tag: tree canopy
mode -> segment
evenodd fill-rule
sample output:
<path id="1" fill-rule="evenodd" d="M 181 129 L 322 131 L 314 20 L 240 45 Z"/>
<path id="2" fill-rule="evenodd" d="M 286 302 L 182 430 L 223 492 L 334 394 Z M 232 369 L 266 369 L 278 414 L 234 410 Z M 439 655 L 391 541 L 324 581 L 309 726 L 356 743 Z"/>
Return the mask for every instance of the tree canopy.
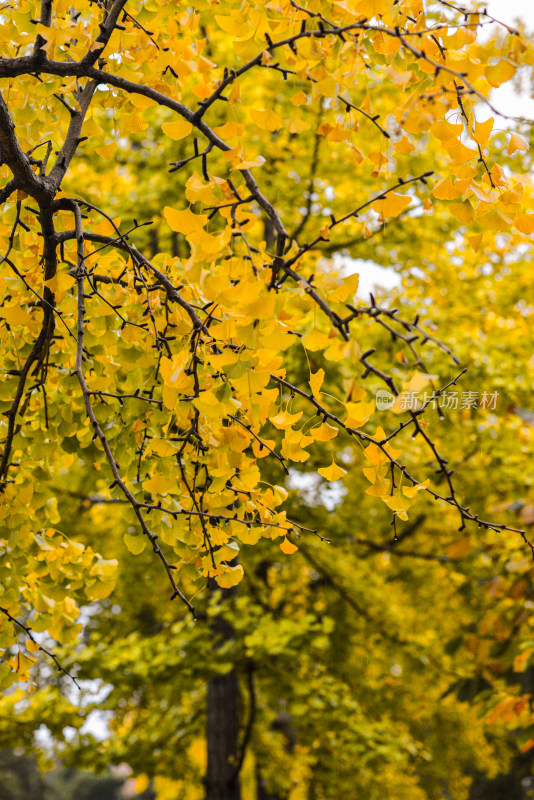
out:
<path id="1" fill-rule="evenodd" d="M 534 225 L 528 122 L 501 115 L 491 90 L 532 73 L 534 48 L 524 30 L 497 22 L 482 6 L 467 9 L 445 0 L 367 0 L 169 3 L 164 0 L 11 0 L 0 9 L 0 205 L 0 359 L 1 685 L 0 742 L 7 747 L 36 748 L 40 724 L 64 760 L 92 769 L 127 762 L 144 790 L 152 779 L 159 798 L 324 800 L 349 794 L 356 780 L 363 798 L 463 798 L 507 774 L 518 786 L 529 774 L 531 659 L 533 476 L 525 467 L 533 442 L 530 274 Z M 368 260 L 396 269 L 400 287 L 384 297 L 358 295 L 359 275 Z"/>

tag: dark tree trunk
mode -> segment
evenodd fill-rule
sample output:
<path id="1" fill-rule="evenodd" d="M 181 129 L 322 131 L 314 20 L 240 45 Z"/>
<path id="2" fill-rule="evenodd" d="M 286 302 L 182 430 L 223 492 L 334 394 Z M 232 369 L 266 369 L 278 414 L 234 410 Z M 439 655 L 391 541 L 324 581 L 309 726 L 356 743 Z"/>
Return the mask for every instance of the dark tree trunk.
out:
<path id="1" fill-rule="evenodd" d="M 241 800 L 241 793 L 239 775 L 239 735 L 240 729 L 239 706 L 239 679 L 236 671 L 232 670 L 227 674 L 214 676 L 209 680 L 207 690 L 207 768 L 205 780 L 206 790 L 205 800 Z M 213 632 L 217 640 L 214 651 L 223 643 L 234 637 L 234 631 L 231 625 L 221 618 L 217 618 L 212 625 Z M 235 593 L 235 589 L 225 589 L 222 596 L 229 600 Z"/>
<path id="2" fill-rule="evenodd" d="M 237 770 L 239 726 L 239 686 L 237 674 L 233 670 L 228 674 L 211 678 L 208 684 L 207 713 L 207 749 L 206 800 L 241 800 L 240 780 Z"/>

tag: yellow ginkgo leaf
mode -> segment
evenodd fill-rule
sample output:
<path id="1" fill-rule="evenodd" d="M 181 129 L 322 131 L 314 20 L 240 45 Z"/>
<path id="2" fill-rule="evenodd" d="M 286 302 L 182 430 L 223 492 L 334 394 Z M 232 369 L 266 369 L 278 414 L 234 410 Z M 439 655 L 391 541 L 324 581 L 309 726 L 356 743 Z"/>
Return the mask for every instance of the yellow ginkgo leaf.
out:
<path id="1" fill-rule="evenodd" d="M 225 566 L 223 573 L 216 576 L 215 579 L 218 585 L 222 588 L 230 588 L 237 585 L 242 580 L 244 572 L 243 567 L 239 564 L 235 566 Z"/>
<path id="2" fill-rule="evenodd" d="M 456 199 L 461 196 L 462 193 L 459 187 L 455 186 L 450 175 L 434 186 L 432 193 L 437 199 L 444 200 L 451 200 Z"/>
<path id="3" fill-rule="evenodd" d="M 137 555 L 141 553 L 145 549 L 146 543 L 146 539 L 140 534 L 132 534 L 126 533 L 123 538 L 125 544 L 128 549 L 133 555 Z"/>
<path id="4" fill-rule="evenodd" d="M 375 402 L 374 400 L 367 402 L 362 400 L 358 402 L 347 402 L 345 405 L 347 412 L 346 426 L 349 428 L 355 429 L 359 428 L 368 421 L 375 408 Z"/>
<path id="5" fill-rule="evenodd" d="M 23 325 L 27 327 L 31 326 L 32 321 L 33 321 L 31 316 L 23 307 L 18 304 L 9 307 L 5 306 L 0 308 L 0 319 L 4 319 L 9 325 Z"/>
<path id="6" fill-rule="evenodd" d="M 56 303 L 59 304 L 65 296 L 70 288 L 74 287 L 74 278 L 66 272 L 63 271 L 57 272 L 55 276 L 47 281 L 45 281 L 45 285 L 54 293 Z"/>
<path id="7" fill-rule="evenodd" d="M 454 203 L 449 206 L 449 211 L 462 223 L 466 224 L 470 222 L 474 219 L 474 211 L 468 199 L 464 203 Z"/>
<path id="8" fill-rule="evenodd" d="M 161 124 L 163 132 L 173 140 L 179 140 L 185 138 L 192 130 L 192 124 L 188 121 L 182 118 L 180 118 L 174 121 Z"/>
<path id="9" fill-rule="evenodd" d="M 413 202 L 411 197 L 390 192 L 386 197 L 373 203 L 373 206 L 378 213 L 385 219 L 399 215 L 403 211 Z"/>
<path id="10" fill-rule="evenodd" d="M 165 205 L 164 211 L 164 215 L 167 222 L 173 231 L 184 234 L 188 234 L 202 230 L 208 219 L 207 215 L 195 214 L 188 209 L 178 210 Z"/>
<path id="11" fill-rule="evenodd" d="M 490 117 L 489 119 L 483 122 L 476 122 L 475 125 L 475 132 L 474 130 L 475 139 L 479 145 L 483 148 L 488 144 L 489 138 L 493 128 L 494 123 L 494 119 Z"/>
<path id="12" fill-rule="evenodd" d="M 309 382 L 314 397 L 318 398 L 320 394 L 320 390 L 324 380 L 325 374 L 325 370 L 321 368 L 316 372 L 311 374 Z"/>
<path id="13" fill-rule="evenodd" d="M 526 235 L 529 235 L 534 232 L 534 214 L 530 213 L 531 214 L 519 214 L 517 218 L 514 222 L 514 227 L 522 233 Z"/>
<path id="14" fill-rule="evenodd" d="M 382 497 L 382 499 L 385 503 L 395 514 L 400 519 L 404 521 L 408 520 L 407 510 L 409 509 L 411 504 L 409 500 L 398 495 L 392 495 L 394 496 Z"/>
<path id="15" fill-rule="evenodd" d="M 246 128 L 244 124 L 231 121 L 227 121 L 225 124 L 214 128 L 215 133 L 222 138 L 226 140 L 238 138 L 245 132 Z"/>
<path id="16" fill-rule="evenodd" d="M 27 676 L 29 671 L 36 661 L 36 659 L 32 657 L 25 655 L 19 651 L 9 662 L 11 668 L 18 672 L 20 676 Z"/>
<path id="17" fill-rule="evenodd" d="M 249 169 L 253 167 L 260 166 L 265 163 L 265 158 L 260 155 L 250 158 L 252 157 L 245 158 L 241 144 L 239 147 L 226 151 L 223 154 L 224 158 L 231 163 L 233 169 Z"/>
<path id="18" fill-rule="evenodd" d="M 164 474 L 156 473 L 143 482 L 143 488 L 147 491 L 153 494 L 163 494 L 171 492 L 176 489 L 176 481 L 173 477 L 162 475 Z"/>
<path id="19" fill-rule="evenodd" d="M 431 124 L 430 131 L 434 136 L 444 142 L 446 142 L 452 139 L 456 139 L 462 133 L 463 125 L 458 123 L 454 124 L 444 119 L 443 119 Z"/>
<path id="20" fill-rule="evenodd" d="M 298 550 L 298 547 L 288 540 L 285 536 L 283 540 L 280 544 L 280 548 L 284 554 L 292 554 Z"/>
<path id="21" fill-rule="evenodd" d="M 261 110 L 252 108 L 250 114 L 252 119 L 262 130 L 266 130 L 272 132 L 279 130 L 284 126 L 283 120 L 272 110 Z"/>
<path id="22" fill-rule="evenodd" d="M 429 485 L 429 479 L 426 479 L 425 481 L 419 484 L 412 486 L 404 486 L 402 490 L 403 494 L 408 498 L 413 499 L 417 495 L 419 491 L 425 490 Z"/>
<path id="23" fill-rule="evenodd" d="M 526 139 L 522 136 L 515 133 L 511 133 L 507 149 L 507 154 L 511 155 L 519 151 L 525 151 L 529 149 L 529 144 Z"/>
<path id="24" fill-rule="evenodd" d="M 281 451 L 283 457 L 296 462 L 303 462 L 307 460 L 310 454 L 303 448 L 307 445 L 312 443 L 314 437 L 303 435 L 300 430 L 286 429 Z"/>
<path id="25" fill-rule="evenodd" d="M 366 494 L 377 497 L 383 497 L 389 494 L 391 485 L 391 480 L 389 476 L 389 469 L 387 465 L 383 465 L 375 468 L 365 468 L 362 470 L 364 475 L 373 485 L 366 490 Z"/>
<path id="26" fill-rule="evenodd" d="M 485 77 L 492 87 L 497 88 L 503 83 L 513 78 L 516 72 L 516 67 L 512 64 L 504 59 L 502 59 L 497 65 L 490 65 L 485 68 Z"/>
<path id="27" fill-rule="evenodd" d="M 302 105 L 306 105 L 307 103 L 307 95 L 302 91 L 300 91 L 292 97 L 290 98 L 292 103 L 297 106 Z"/>
<path id="28" fill-rule="evenodd" d="M 467 147 L 460 141 L 455 141 L 447 143 L 447 147 L 449 155 L 454 164 L 465 164 L 470 160 L 478 156 L 478 151 Z"/>
<path id="29" fill-rule="evenodd" d="M 254 439 L 252 443 L 252 449 L 254 454 L 256 458 L 263 458 L 267 456 L 271 455 L 271 451 L 275 448 L 276 443 L 274 440 L 262 439 L 261 443 L 258 440 Z"/>
<path id="30" fill-rule="evenodd" d="M 420 372 L 416 372 L 403 386 L 403 392 L 415 393 L 419 392 L 429 384 L 431 380 L 437 379 L 437 375 L 428 374 Z"/>
<path id="31" fill-rule="evenodd" d="M 333 459 L 332 464 L 327 467 L 318 469 L 318 473 L 324 478 L 329 481 L 337 481 L 346 474 L 346 470 L 345 470 L 337 465 Z"/>
<path id="32" fill-rule="evenodd" d="M 483 239 L 483 233 L 478 233 L 480 234 L 475 234 L 467 237 L 468 240 L 474 252 L 478 252 Z M 517 222 L 516 225 L 517 228 Z"/>
<path id="33" fill-rule="evenodd" d="M 305 348 L 311 351 L 315 351 L 323 349 L 328 346 L 330 340 L 327 335 L 317 330 L 313 330 L 304 336 L 301 341 Z"/>
<path id="34" fill-rule="evenodd" d="M 314 428 L 309 431 L 310 435 L 317 441 L 325 442 L 330 440 L 336 436 L 338 432 L 338 429 L 332 426 L 327 423 L 324 423 Z"/>
<path id="35" fill-rule="evenodd" d="M 194 403 L 195 407 L 204 415 L 210 418 L 215 418 L 220 415 L 221 407 L 221 402 L 217 396 L 210 390 L 207 390 L 200 393 L 199 397 L 195 398 Z"/>
<path id="36" fill-rule="evenodd" d="M 175 443 L 168 441 L 164 439 L 151 439 L 149 447 L 146 451 L 150 450 L 150 454 L 156 453 L 155 454 L 161 457 L 168 457 L 174 455 L 178 449 L 178 447 Z"/>
<path id="37" fill-rule="evenodd" d="M 288 428 L 295 424 L 301 417 L 303 412 L 297 412 L 296 414 L 292 414 L 286 410 L 274 416 L 270 417 L 270 420 L 275 427 L 281 430 Z"/>

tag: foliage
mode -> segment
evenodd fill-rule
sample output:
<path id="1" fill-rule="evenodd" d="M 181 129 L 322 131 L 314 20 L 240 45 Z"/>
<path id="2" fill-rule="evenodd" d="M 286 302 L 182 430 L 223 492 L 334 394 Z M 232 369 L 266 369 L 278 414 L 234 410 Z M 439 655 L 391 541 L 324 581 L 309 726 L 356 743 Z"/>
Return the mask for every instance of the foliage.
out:
<path id="1" fill-rule="evenodd" d="M 9 690 L 0 708 L 2 745 L 32 748 L 36 723 L 46 725 L 64 758 L 94 769 L 125 761 L 154 780 L 159 797 L 202 797 L 205 683 L 235 672 L 241 687 L 240 752 L 235 754 L 244 792 L 294 800 L 350 795 L 357 764 L 360 793 L 367 798 L 468 797 L 471 779 L 507 769 L 519 747 L 507 729 L 525 728 L 518 745 L 530 750 L 528 679 L 532 544 L 519 524 L 532 524 L 532 479 L 522 467 L 533 440 L 528 408 L 532 369 L 528 292 L 534 218 L 526 126 L 503 127 L 489 93 L 532 64 L 533 45 L 526 35 L 447 2 L 367 0 L 253 3 L 80 2 L 14 0 L 0 11 L 2 38 L 0 118 L 2 347 L 0 502 L 2 610 L 0 679 Z M 404 279 L 397 297 L 367 303 L 357 296 L 358 276 L 340 266 L 339 253 L 395 266 Z M 499 409 L 469 405 L 448 411 L 447 396 L 465 386 L 466 391 L 499 393 Z M 99 743 L 87 723 L 103 712 L 114 735 Z M 375 406 L 376 392 L 387 388 L 394 407 Z M 422 404 L 404 409 L 401 398 L 425 391 Z M 309 500 L 291 489 L 304 472 Z M 86 681 L 81 701 L 68 677 Z M 227 624 L 216 649 L 212 626 Z M 336 503 L 326 511 L 329 483 Z"/>

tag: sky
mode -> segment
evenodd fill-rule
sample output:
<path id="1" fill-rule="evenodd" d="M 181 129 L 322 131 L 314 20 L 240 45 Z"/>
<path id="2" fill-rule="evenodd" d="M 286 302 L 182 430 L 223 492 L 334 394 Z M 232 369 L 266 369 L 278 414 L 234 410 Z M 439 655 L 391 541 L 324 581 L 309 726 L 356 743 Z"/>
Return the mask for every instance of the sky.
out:
<path id="1" fill-rule="evenodd" d="M 487 0 L 486 5 L 488 13 L 500 20 L 512 25 L 518 16 L 527 23 L 527 27 L 534 26 L 534 5 L 531 0 Z M 530 26 L 528 23 L 530 18 Z"/>

